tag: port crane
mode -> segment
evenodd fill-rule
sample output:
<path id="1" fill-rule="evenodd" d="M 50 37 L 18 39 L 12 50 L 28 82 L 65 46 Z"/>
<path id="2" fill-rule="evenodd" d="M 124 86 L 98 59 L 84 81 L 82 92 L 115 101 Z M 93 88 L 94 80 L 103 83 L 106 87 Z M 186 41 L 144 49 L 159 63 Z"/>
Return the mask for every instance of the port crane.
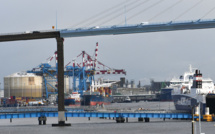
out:
<path id="1" fill-rule="evenodd" d="M 42 63 L 36 67 L 31 70 L 28 70 L 27 73 L 33 73 L 39 76 L 42 76 L 43 77 L 43 81 L 42 86 L 44 90 L 45 88 L 45 91 L 46 97 L 47 99 L 50 94 L 57 94 L 57 53 L 56 51 L 53 56 L 48 57 L 44 63 Z M 56 66 L 51 66 L 50 63 L 54 58 L 55 60 L 55 64 Z M 51 90 L 48 90 L 49 89 Z"/>
<path id="2" fill-rule="evenodd" d="M 114 74 L 122 74 L 126 75 L 126 74 L 125 70 L 121 69 L 114 69 L 107 66 L 101 62 L 97 60 L 98 52 L 98 42 L 97 42 L 94 56 L 89 55 L 87 52 L 83 51 L 74 59 L 73 60 L 73 65 L 69 67 L 70 61 L 68 65 L 67 63 L 65 74 L 69 76 L 73 76 L 73 91 L 77 91 L 81 94 L 83 94 L 83 91 L 85 91 L 89 89 L 90 85 L 95 84 L 95 80 L 94 75 L 102 75 L 109 74 L 107 75 Z M 78 88 L 77 90 L 76 81 L 80 82 L 79 83 Z M 81 61 L 77 63 L 77 59 L 80 58 L 81 56 Z M 87 85 L 87 80 L 89 83 L 89 85 Z"/>
<path id="3" fill-rule="evenodd" d="M 65 67 L 64 73 L 64 77 L 73 77 L 73 91 L 77 91 L 81 94 L 83 94 L 83 91 L 89 90 L 88 89 L 87 81 L 90 85 L 94 84 L 95 78 L 94 80 L 94 75 L 117 74 L 126 74 L 125 70 L 121 69 L 114 69 L 107 66 L 101 62 L 97 60 L 98 50 L 98 43 L 96 43 L 96 47 L 94 57 L 89 55 L 87 52 L 83 51 L 74 59 L 73 60 L 73 65 L 69 66 L 71 62 L 68 63 Z M 35 68 L 26 72 L 31 73 L 35 73 L 35 74 L 43 77 L 43 87 L 45 90 L 45 94 L 46 98 L 48 98 L 50 94 L 57 94 L 58 89 L 57 88 L 57 71 L 58 71 L 57 67 L 58 62 L 57 57 L 57 52 L 55 52 L 54 55 L 47 58 L 46 62 L 41 64 Z M 50 62 L 54 60 L 52 59 L 55 59 L 55 64 L 56 66 L 51 66 Z M 81 57 L 82 61 L 81 62 L 77 62 L 78 58 L 79 58 Z M 78 80 L 78 86 L 75 85 Z"/>

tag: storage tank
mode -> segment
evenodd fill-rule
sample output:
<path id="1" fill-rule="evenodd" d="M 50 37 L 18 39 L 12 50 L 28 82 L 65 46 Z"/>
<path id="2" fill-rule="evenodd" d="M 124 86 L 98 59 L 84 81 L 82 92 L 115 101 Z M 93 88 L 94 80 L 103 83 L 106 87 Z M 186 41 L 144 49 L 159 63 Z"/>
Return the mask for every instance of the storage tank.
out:
<path id="1" fill-rule="evenodd" d="M 8 76 L 4 77 L 4 97 L 16 96 L 17 97 L 29 97 L 40 98 L 45 95 L 46 91 L 45 90 L 45 86 L 43 81 L 43 77 L 41 76 L 36 75 L 32 73 L 20 72 L 19 72 Z M 69 90 L 69 80 L 67 76 L 65 79 L 65 83 L 64 88 L 65 86 L 65 92 L 68 92 Z M 53 89 L 50 85 L 46 87 L 48 87 L 48 91 L 52 93 Z M 54 79 L 52 83 L 49 83 L 53 86 L 57 85 L 56 84 L 56 82 Z"/>

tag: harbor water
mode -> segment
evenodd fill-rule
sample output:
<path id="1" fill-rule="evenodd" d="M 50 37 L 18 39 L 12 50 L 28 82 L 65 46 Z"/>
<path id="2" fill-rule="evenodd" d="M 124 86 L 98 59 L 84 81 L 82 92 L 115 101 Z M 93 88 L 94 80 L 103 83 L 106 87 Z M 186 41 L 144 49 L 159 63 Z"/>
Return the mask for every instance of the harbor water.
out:
<path id="1" fill-rule="evenodd" d="M 11 123 L 9 119 L 0 119 L 0 134 L 24 134 L 22 133 L 29 134 L 133 134 L 174 134 L 191 134 L 191 120 L 180 120 L 166 119 L 165 121 L 162 119 L 150 119 L 150 122 L 138 122 L 138 118 L 129 118 L 127 123 L 117 123 L 113 118 L 109 119 L 91 118 L 89 121 L 88 118 L 82 118 L 68 117 L 66 123 L 71 123 L 72 127 L 52 127 L 52 124 L 58 122 L 58 118 L 47 118 L 47 125 L 38 125 L 38 118 L 32 118 L 12 119 Z M 173 102 L 137 102 L 133 103 L 114 103 L 105 107 L 110 108 L 133 109 L 137 108 L 152 109 L 167 109 L 174 110 Z M 215 122 L 201 122 L 201 130 L 206 134 L 214 134 L 215 125 L 214 127 Z M 196 130 L 199 134 L 199 126 L 197 121 L 196 126 Z"/>

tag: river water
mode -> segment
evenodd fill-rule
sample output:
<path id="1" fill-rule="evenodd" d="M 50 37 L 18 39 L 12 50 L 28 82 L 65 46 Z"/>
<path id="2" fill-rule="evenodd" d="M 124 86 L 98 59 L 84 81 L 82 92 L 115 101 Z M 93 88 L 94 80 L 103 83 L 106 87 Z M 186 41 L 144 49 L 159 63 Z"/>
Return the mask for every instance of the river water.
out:
<path id="1" fill-rule="evenodd" d="M 70 123 L 73 125 L 70 127 L 52 127 L 51 124 L 58 122 L 58 118 L 47 118 L 47 125 L 38 125 L 38 121 L 37 118 L 13 119 L 11 124 L 9 119 L 0 119 L 0 134 L 191 134 L 191 120 L 178 120 L 166 119 L 164 122 L 163 119 L 150 119 L 150 122 L 147 123 L 143 122 L 138 122 L 136 118 L 129 118 L 127 123 L 116 123 L 116 121 L 112 119 L 107 119 L 91 118 L 89 121 L 88 118 L 73 118 L 69 117 L 66 123 Z M 118 108 L 127 109 L 125 108 L 133 109 L 137 108 L 152 109 L 167 109 L 174 110 L 173 102 L 139 102 L 137 103 L 115 103 L 105 107 L 110 108 Z M 202 131 L 206 134 L 215 134 L 215 125 L 214 127 L 215 122 L 201 122 L 201 126 Z M 196 129 L 199 134 L 199 125 L 197 121 L 196 125 Z"/>

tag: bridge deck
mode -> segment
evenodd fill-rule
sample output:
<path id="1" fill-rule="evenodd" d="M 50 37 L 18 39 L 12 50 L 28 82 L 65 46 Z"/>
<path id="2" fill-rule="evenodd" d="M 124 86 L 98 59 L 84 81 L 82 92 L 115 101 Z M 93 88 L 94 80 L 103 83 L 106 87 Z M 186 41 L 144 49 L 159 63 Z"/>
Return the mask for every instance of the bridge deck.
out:
<path id="1" fill-rule="evenodd" d="M 142 113 L 138 112 L 134 113 L 130 113 L 124 112 L 126 113 L 107 112 L 66 112 L 65 115 L 65 117 L 113 117 L 138 118 L 184 118 L 188 119 L 192 118 L 191 114 L 187 113 Z M 34 118 L 43 116 L 50 117 L 58 117 L 58 112 L 32 112 L 30 113 L 8 113 L 0 114 L 0 119 L 21 118 Z"/>

